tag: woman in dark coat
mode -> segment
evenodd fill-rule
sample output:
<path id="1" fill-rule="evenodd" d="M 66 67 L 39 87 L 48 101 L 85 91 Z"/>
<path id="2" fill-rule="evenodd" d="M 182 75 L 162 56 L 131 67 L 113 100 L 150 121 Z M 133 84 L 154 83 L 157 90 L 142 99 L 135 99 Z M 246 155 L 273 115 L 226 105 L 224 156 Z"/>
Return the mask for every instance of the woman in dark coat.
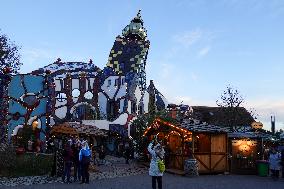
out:
<path id="1" fill-rule="evenodd" d="M 77 144 L 72 144 L 72 149 L 74 154 L 73 158 L 74 172 L 74 181 L 75 183 L 78 179 L 80 182 L 81 178 L 81 166 L 79 160 L 79 152 L 81 148 L 80 145 L 80 143 L 75 143 Z"/>
<path id="2" fill-rule="evenodd" d="M 67 182 L 65 183 L 70 183 L 71 165 L 72 167 L 73 157 L 74 159 L 73 154 L 73 150 L 72 152 L 71 146 L 69 142 L 67 142 L 67 144 L 65 146 L 63 154 L 64 162 L 64 173 L 62 179 L 64 183 L 65 181 L 65 177 L 67 177 Z"/>

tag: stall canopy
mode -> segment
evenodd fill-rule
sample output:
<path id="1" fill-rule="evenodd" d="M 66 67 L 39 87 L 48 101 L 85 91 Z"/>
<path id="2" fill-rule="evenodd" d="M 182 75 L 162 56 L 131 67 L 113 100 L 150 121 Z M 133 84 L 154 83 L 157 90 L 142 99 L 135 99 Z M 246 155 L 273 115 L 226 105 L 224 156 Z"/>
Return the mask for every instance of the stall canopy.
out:
<path id="1" fill-rule="evenodd" d="M 81 124 L 77 122 L 65 122 L 65 123 L 55 126 L 54 125 L 50 133 L 57 133 L 75 135 L 80 134 L 84 134 L 98 136 L 107 136 L 107 131 L 105 131 L 101 130 L 94 126 L 90 125 Z"/>

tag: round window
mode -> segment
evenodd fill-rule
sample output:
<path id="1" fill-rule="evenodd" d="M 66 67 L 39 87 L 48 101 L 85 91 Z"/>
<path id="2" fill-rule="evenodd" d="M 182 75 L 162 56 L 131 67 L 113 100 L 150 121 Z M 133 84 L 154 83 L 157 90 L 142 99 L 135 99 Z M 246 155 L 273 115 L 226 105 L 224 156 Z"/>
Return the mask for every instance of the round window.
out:
<path id="1" fill-rule="evenodd" d="M 86 100 L 91 100 L 93 98 L 93 94 L 89 91 L 85 93 L 84 98 L 88 99 Z"/>
<path id="2" fill-rule="evenodd" d="M 73 89 L 72 94 L 73 99 L 74 98 L 78 98 L 80 95 L 80 90 L 78 89 Z"/>

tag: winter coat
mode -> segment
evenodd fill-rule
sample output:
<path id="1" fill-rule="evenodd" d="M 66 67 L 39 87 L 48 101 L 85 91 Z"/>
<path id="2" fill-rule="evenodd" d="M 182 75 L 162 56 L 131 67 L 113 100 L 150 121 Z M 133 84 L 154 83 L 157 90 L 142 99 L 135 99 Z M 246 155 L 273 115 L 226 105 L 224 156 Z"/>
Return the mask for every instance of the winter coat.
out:
<path id="1" fill-rule="evenodd" d="M 281 160 L 281 154 L 279 153 L 271 153 L 269 157 L 269 162 L 271 171 L 272 170 L 280 170 L 281 166 L 280 162 Z"/>
<path id="2" fill-rule="evenodd" d="M 82 148 L 79 153 L 79 161 L 83 163 L 83 164 L 88 163 L 90 163 L 91 157 L 91 152 L 90 148 Z"/>
<path id="3" fill-rule="evenodd" d="M 73 160 L 74 164 L 78 165 L 79 161 L 79 153 L 80 149 L 74 145 L 73 144 L 72 148 L 74 155 Z"/>
<path id="4" fill-rule="evenodd" d="M 73 160 L 73 155 L 74 155 L 72 150 L 70 146 L 66 146 L 63 153 L 64 162 L 72 162 Z"/>
<path id="5" fill-rule="evenodd" d="M 98 152 L 99 154 L 99 159 L 103 160 L 105 158 L 106 154 L 105 149 L 102 150 L 101 148 Z"/>
<path id="6" fill-rule="evenodd" d="M 151 142 L 148 147 L 148 150 L 151 155 L 151 159 L 149 171 L 149 175 L 152 176 L 163 176 L 163 175 L 162 171 L 161 173 L 158 167 L 158 160 L 161 160 L 157 155 L 154 149 L 153 148 L 153 142 Z"/>

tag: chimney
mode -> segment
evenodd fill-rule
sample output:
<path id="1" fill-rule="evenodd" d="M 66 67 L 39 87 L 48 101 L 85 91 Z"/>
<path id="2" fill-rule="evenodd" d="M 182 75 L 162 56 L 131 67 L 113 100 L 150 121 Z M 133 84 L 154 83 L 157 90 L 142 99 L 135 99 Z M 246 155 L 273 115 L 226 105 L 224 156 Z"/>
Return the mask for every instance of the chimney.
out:
<path id="1" fill-rule="evenodd" d="M 271 131 L 274 136 L 275 133 L 275 116 L 271 116 Z"/>

